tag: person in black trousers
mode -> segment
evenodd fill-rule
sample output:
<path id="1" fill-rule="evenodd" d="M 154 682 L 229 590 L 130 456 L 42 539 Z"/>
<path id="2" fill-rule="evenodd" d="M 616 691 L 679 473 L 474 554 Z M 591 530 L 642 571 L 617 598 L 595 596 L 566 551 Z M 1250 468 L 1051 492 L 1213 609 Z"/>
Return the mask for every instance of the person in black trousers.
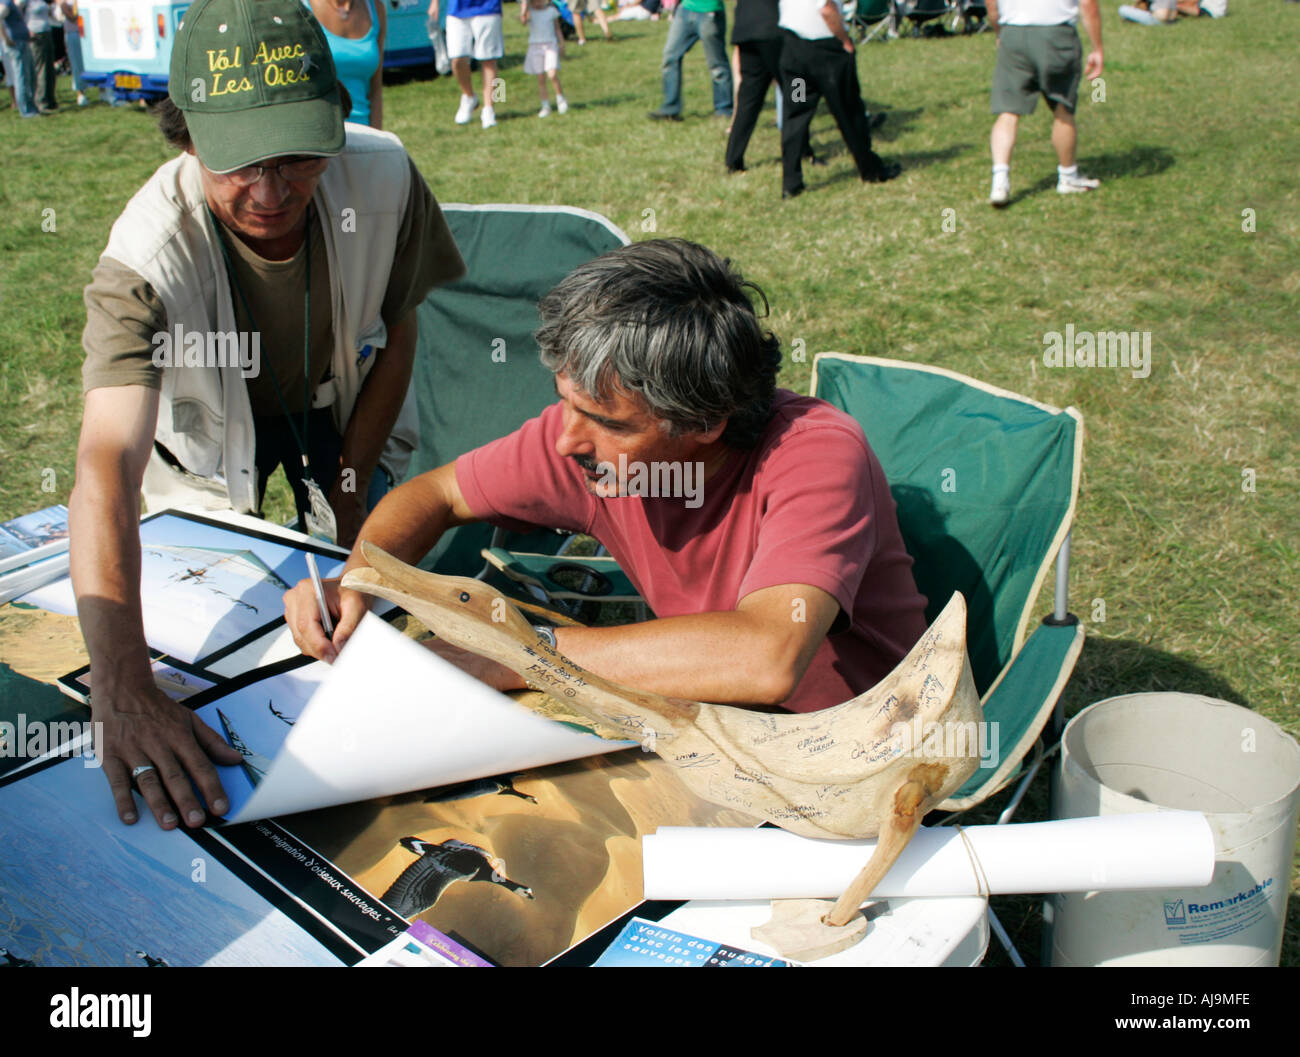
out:
<path id="1" fill-rule="evenodd" d="M 784 199 L 796 196 L 804 190 L 802 175 L 802 147 L 818 104 L 823 95 L 864 182 L 884 182 L 901 172 L 899 164 L 885 162 L 872 150 L 870 121 L 862 101 L 853 42 L 845 27 L 839 0 L 780 0 L 780 23 L 784 36 L 780 68 L 784 105 L 782 140 Z"/>
<path id="2" fill-rule="evenodd" d="M 740 64 L 740 80 L 735 114 L 727 144 L 725 161 L 729 172 L 745 171 L 744 154 L 764 104 L 769 85 L 775 80 L 779 85 L 782 36 L 778 23 L 779 0 L 737 0 L 734 17 L 732 44 L 738 48 Z"/>
<path id="3" fill-rule="evenodd" d="M 739 53 L 739 73 L 737 102 L 726 150 L 725 161 L 729 173 L 745 172 L 744 155 L 765 101 L 768 88 L 774 81 L 780 93 L 780 63 L 783 35 L 778 22 L 780 0 L 737 0 L 733 24 L 732 43 Z M 805 134 L 802 155 L 815 165 L 826 164 L 814 155 L 809 135 Z"/>

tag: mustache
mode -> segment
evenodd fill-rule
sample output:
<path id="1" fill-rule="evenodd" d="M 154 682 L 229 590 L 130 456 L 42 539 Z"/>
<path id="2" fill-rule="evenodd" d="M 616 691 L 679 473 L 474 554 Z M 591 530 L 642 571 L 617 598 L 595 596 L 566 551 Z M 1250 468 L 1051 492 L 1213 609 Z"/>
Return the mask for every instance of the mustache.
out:
<path id="1" fill-rule="evenodd" d="M 599 465 L 591 454 L 581 454 L 572 456 L 575 462 L 584 470 L 593 473 L 599 472 Z"/>

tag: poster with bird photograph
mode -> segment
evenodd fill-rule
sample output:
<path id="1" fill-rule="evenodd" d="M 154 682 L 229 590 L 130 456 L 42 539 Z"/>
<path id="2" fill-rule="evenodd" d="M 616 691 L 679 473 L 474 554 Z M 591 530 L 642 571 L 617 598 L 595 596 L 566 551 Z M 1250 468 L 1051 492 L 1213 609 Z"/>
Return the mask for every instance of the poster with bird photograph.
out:
<path id="1" fill-rule="evenodd" d="M 286 541 L 252 529 L 231 527 L 196 515 L 167 511 L 144 519 L 140 525 L 141 567 L 141 597 L 146 641 L 150 647 L 186 663 L 202 663 L 223 650 L 262 631 L 283 619 L 283 594 L 308 574 L 306 550 L 316 552 L 322 578 L 337 576 L 345 560 L 334 548 Z M 65 577 L 23 595 L 18 602 L 58 613 L 75 614 L 77 610 L 70 577 Z"/>
<path id="2" fill-rule="evenodd" d="M 73 758 L 33 771 L 0 787 L 0 832 L 4 833 L 4 854 L 0 856 L 0 963 L 48 966 L 176 966 L 297 965 L 336 966 L 354 961 L 360 953 L 336 941 L 325 929 L 308 930 L 277 908 L 183 829 L 164 831 L 149 820 L 127 827 L 119 821 L 102 774 L 91 758 Z"/>
<path id="3" fill-rule="evenodd" d="M 632 750 L 284 818 L 278 823 L 402 918 L 423 921 L 499 965 L 541 965 L 565 952 L 642 902 L 641 837 L 663 826 L 754 826 L 752 816 L 704 802 L 683 785 L 672 767 L 653 754 Z"/>

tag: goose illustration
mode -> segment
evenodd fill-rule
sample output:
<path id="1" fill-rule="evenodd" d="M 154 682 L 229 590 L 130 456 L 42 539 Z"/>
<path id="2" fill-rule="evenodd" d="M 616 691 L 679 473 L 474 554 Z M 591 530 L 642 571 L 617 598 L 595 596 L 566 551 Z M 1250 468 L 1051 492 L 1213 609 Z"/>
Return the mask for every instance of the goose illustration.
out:
<path id="1" fill-rule="evenodd" d="M 451 839 L 435 844 L 409 835 L 399 841 L 400 845 L 420 857 L 404 870 L 382 896 L 382 900 L 403 918 L 412 918 L 432 908 L 445 890 L 456 881 L 487 881 L 501 886 L 529 900 L 535 898 L 531 889 L 506 877 L 504 861 L 475 845 L 456 839 Z"/>
<path id="2" fill-rule="evenodd" d="M 167 578 L 173 583 L 201 585 L 216 595 L 228 599 L 236 605 L 253 613 L 259 613 L 258 607 L 240 597 L 216 585 L 218 579 L 242 590 L 261 584 L 267 584 L 279 590 L 288 590 L 290 585 L 251 550 L 156 544 L 143 547 L 143 553 L 167 562 L 172 562 L 181 567 Z"/>
<path id="3" fill-rule="evenodd" d="M 158 957 L 154 957 L 142 950 L 137 949 L 134 953 L 135 957 L 142 962 L 145 967 L 170 967 L 170 964 L 164 958 Z"/>
<path id="4" fill-rule="evenodd" d="M 487 778 L 454 785 L 435 790 L 423 798 L 423 803 L 443 803 L 492 794 L 516 797 L 537 804 L 537 798 L 517 790 L 513 787 L 513 780 L 517 775 L 511 774 L 492 778 Z"/>
<path id="5" fill-rule="evenodd" d="M 251 783 L 255 786 L 265 777 L 271 766 L 272 761 L 248 746 L 238 734 L 228 716 L 218 708 L 217 713 L 229 744 L 242 755 L 244 769 Z"/>
<path id="6" fill-rule="evenodd" d="M 0 946 L 0 959 L 6 967 L 31 967 L 35 966 L 35 962 L 31 960 L 22 958 L 12 954 L 7 948 Z"/>

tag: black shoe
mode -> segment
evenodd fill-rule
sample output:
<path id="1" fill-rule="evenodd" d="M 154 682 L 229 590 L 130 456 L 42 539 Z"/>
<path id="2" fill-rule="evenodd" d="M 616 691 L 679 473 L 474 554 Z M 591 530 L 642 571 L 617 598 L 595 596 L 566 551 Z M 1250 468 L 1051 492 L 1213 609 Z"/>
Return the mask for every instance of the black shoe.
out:
<path id="1" fill-rule="evenodd" d="M 730 174 L 741 174 L 747 172 L 747 168 L 742 164 L 737 166 L 728 166 L 726 171 Z"/>
<path id="2" fill-rule="evenodd" d="M 783 189 L 782 194 L 782 199 L 792 199 L 799 196 L 804 192 L 805 188 L 802 185 L 793 189 Z"/>
<path id="3" fill-rule="evenodd" d="M 816 167 L 826 167 L 828 164 L 827 160 L 823 157 L 812 154 L 806 155 L 806 160 L 812 165 Z"/>
<path id="4" fill-rule="evenodd" d="M 884 183 L 897 177 L 902 172 L 902 166 L 896 162 L 882 162 L 880 169 L 874 174 L 867 177 L 863 177 L 864 182 L 871 183 Z"/>
<path id="5" fill-rule="evenodd" d="M 648 114 L 649 119 L 657 121 L 668 121 L 681 122 L 682 118 L 680 114 L 661 112 L 663 111 L 653 111 Z"/>
<path id="6" fill-rule="evenodd" d="M 872 133 L 878 130 L 886 123 L 886 114 L 882 112 L 876 112 L 869 117 L 869 128 Z"/>

